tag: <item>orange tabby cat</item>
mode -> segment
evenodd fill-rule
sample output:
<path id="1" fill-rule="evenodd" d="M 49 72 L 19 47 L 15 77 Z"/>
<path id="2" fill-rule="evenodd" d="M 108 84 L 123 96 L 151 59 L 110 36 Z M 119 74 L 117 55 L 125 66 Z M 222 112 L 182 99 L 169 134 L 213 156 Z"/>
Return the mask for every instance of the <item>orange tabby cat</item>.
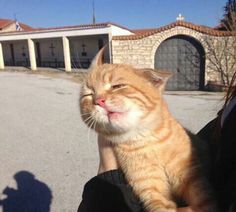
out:
<path id="1" fill-rule="evenodd" d="M 85 123 L 101 134 L 113 144 L 118 162 L 127 179 L 128 183 L 132 186 L 134 191 L 149 212 L 172 212 L 176 211 L 175 197 L 181 198 L 194 209 L 199 212 L 215 212 L 216 210 L 209 192 L 208 185 L 201 172 L 201 167 L 196 156 L 196 151 L 192 145 L 189 136 L 177 121 L 172 117 L 162 96 L 165 84 L 170 74 L 166 72 L 156 71 L 149 69 L 136 69 L 131 66 L 122 64 L 101 64 L 102 51 L 101 51 L 94 60 L 86 81 L 83 86 L 81 91 L 80 102 L 81 114 Z"/>

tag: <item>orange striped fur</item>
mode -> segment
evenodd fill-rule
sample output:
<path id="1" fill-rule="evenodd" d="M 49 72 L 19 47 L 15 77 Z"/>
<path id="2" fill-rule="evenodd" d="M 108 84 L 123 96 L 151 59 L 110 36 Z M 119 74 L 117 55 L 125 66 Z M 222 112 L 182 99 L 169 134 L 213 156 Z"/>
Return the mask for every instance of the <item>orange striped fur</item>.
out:
<path id="1" fill-rule="evenodd" d="M 209 191 L 209 186 L 201 172 L 201 167 L 197 158 L 189 137 L 186 132 L 178 122 L 172 117 L 162 96 L 163 91 L 168 74 L 161 72 L 148 69 L 140 70 L 136 69 L 131 66 L 122 64 L 99 64 L 92 67 L 87 79 L 81 90 L 80 101 L 80 106 L 82 117 L 86 124 L 112 142 L 119 164 L 125 175 L 128 182 L 149 212 L 172 212 L 176 211 L 176 204 L 173 197 L 183 198 L 194 210 L 201 212 L 215 212 L 216 210 Z M 105 103 L 105 105 L 99 105 L 96 101 L 101 98 Z"/>

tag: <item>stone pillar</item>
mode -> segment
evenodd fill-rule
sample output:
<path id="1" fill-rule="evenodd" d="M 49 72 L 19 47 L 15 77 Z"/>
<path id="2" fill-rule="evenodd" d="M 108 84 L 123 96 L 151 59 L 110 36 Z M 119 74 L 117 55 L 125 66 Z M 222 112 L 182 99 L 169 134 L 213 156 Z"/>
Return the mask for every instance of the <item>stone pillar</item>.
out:
<path id="1" fill-rule="evenodd" d="M 65 70 L 66 72 L 70 72 L 71 70 L 71 61 L 70 54 L 69 39 L 66 37 L 64 37 L 62 38 L 63 42 L 63 50 L 64 56 Z"/>
<path id="2" fill-rule="evenodd" d="M 0 69 L 4 69 L 4 60 L 2 47 L 2 43 L 0 43 Z"/>
<path id="3" fill-rule="evenodd" d="M 28 39 L 28 46 L 30 61 L 31 70 L 37 70 L 36 59 L 35 50 L 34 41 L 32 39 Z"/>

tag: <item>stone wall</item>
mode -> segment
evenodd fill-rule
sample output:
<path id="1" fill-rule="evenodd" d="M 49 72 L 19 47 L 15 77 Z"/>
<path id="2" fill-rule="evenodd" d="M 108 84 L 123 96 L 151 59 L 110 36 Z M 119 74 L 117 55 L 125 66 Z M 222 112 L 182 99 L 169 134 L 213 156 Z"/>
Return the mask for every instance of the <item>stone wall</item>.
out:
<path id="1" fill-rule="evenodd" d="M 182 35 L 189 36 L 197 40 L 202 46 L 205 52 L 208 52 L 207 47 L 205 40 L 209 38 L 217 39 L 220 41 L 225 37 L 214 37 L 186 27 L 181 26 L 178 26 L 162 31 L 152 35 L 138 39 L 122 39 L 116 38 L 112 40 L 112 63 L 127 63 L 132 65 L 138 68 L 154 68 L 155 59 L 155 55 L 156 51 L 161 43 L 165 40 L 171 37 L 178 35 Z M 209 60 L 206 56 L 205 65 L 205 85 L 209 80 L 219 81 L 219 74 L 209 68 Z M 219 51 L 223 51 L 220 48 Z"/>

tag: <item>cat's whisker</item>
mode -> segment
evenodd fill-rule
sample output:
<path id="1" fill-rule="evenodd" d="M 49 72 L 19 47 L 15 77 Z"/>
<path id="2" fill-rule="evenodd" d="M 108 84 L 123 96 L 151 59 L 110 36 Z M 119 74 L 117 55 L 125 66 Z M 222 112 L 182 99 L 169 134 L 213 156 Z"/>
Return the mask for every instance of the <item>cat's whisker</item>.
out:
<path id="1" fill-rule="evenodd" d="M 96 119 L 94 122 L 94 127 L 93 127 L 95 131 L 96 127 L 97 123 L 98 123 Z"/>
<path id="2" fill-rule="evenodd" d="M 94 118 L 91 116 L 87 118 L 83 121 L 87 124 L 87 122 L 91 120 L 92 119 Z"/>
<path id="3" fill-rule="evenodd" d="M 88 113 L 84 113 L 80 115 L 82 116 L 91 115 L 91 113 L 89 112 Z"/>
<path id="4" fill-rule="evenodd" d="M 89 121 L 95 118 L 91 115 L 84 120 L 84 121 L 87 125 Z"/>
<path id="5" fill-rule="evenodd" d="M 96 128 L 97 122 L 97 121 L 95 119 L 93 127 L 95 131 Z"/>
<path id="6" fill-rule="evenodd" d="M 92 118 L 88 120 L 87 121 L 86 123 L 90 129 L 91 125 L 91 124 L 94 120 Z"/>
<path id="7" fill-rule="evenodd" d="M 90 125 L 88 125 L 88 129 L 87 138 L 88 142 L 90 142 L 90 128 L 91 130 Z"/>
<path id="8" fill-rule="evenodd" d="M 104 122 L 102 122 L 102 125 L 105 130 L 107 130 L 107 128 Z"/>
<path id="9" fill-rule="evenodd" d="M 92 120 L 88 125 L 88 142 L 90 142 L 90 132 L 93 125 L 96 121 L 97 120 Z"/>
<path id="10" fill-rule="evenodd" d="M 84 118 L 84 122 L 86 122 L 94 117 L 91 116 L 91 115 L 87 117 L 82 117 Z"/>

